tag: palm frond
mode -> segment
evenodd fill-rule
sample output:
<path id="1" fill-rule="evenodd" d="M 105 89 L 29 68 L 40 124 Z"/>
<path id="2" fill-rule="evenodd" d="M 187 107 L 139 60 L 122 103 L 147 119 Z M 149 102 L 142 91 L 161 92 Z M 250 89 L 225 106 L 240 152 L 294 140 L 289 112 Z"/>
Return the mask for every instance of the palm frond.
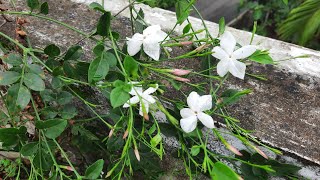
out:
<path id="1" fill-rule="evenodd" d="M 319 30 L 320 26 L 320 0 L 306 0 L 306 1 L 296 8 L 292 10 L 289 14 L 287 19 L 282 23 L 278 29 L 278 31 L 280 38 L 286 40 L 294 38 L 292 37 L 296 38 L 296 40 L 300 45 L 304 45 L 314 37 Z"/>

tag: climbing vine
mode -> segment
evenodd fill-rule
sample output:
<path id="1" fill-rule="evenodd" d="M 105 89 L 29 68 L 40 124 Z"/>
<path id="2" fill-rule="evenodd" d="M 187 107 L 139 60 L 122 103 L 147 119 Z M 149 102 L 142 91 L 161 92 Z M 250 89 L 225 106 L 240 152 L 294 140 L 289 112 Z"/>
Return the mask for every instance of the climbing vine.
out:
<path id="1" fill-rule="evenodd" d="M 252 90 L 226 89 L 223 84 L 230 78 L 241 80 L 245 78 L 255 78 L 266 80 L 262 75 L 248 74 L 246 70 L 253 63 L 276 65 L 268 51 L 252 43 L 254 31 L 249 44 L 240 44 L 226 26 L 222 17 L 219 24 L 219 33 L 216 37 L 209 31 L 202 18 L 203 29 L 195 30 L 188 17 L 192 8 L 198 13 L 194 5 L 194 1 L 180 0 L 175 3 L 177 20 L 173 30 L 163 30 L 160 25 L 150 25 L 144 21 L 144 11 L 135 7 L 138 2 L 130 1 L 128 6 L 131 16 L 132 34 L 124 38 L 110 26 L 118 14 L 113 15 L 102 7 L 104 3 L 90 3 L 90 8 L 100 13 L 95 30 L 91 33 L 86 33 L 63 22 L 48 17 L 50 4 L 46 2 L 41 4 L 38 0 L 26 0 L 30 10 L 26 12 L 10 11 L 0 11 L 4 15 L 17 15 L 16 39 L 1 32 L 1 52 L 0 57 L 5 70 L 0 72 L 1 98 L 2 102 L 0 138 L 2 150 L 18 154 L 13 161 L 0 163 L 9 178 L 14 176 L 18 179 L 112 179 L 130 178 L 138 173 L 147 178 L 157 179 L 162 173 L 159 163 L 167 154 L 165 138 L 173 138 L 178 145 L 173 150 L 184 167 L 184 172 L 191 180 L 201 173 L 212 179 L 239 179 L 246 178 L 263 179 L 268 176 L 282 176 L 293 179 L 299 168 L 288 164 L 282 164 L 268 157 L 262 148 L 280 155 L 281 152 L 262 143 L 239 125 L 240 120 L 233 118 L 227 107 L 253 91 Z M 50 44 L 43 48 L 35 48 L 30 42 L 25 26 L 29 16 L 48 21 L 69 29 L 95 42 L 90 59 L 83 60 L 83 47 L 76 43 L 64 51 L 58 45 Z M 83 154 L 91 153 L 96 159 L 86 163 L 83 167 L 76 165 L 69 152 L 72 146 Z M 205 65 L 202 69 L 176 68 L 171 62 L 177 62 L 193 58 Z M 220 142 L 231 155 L 221 154 L 209 145 L 213 139 Z M 239 140 L 247 148 L 239 150 L 228 140 L 227 135 Z M 91 97 L 96 95 L 103 98 L 108 107 L 93 101 Z M 173 33 L 178 25 L 183 26 L 183 34 L 177 35 Z M 189 50 L 181 54 L 173 53 L 177 48 Z M 179 94 L 179 98 L 170 98 L 169 91 Z M 18 37 L 29 43 L 24 44 Z M 101 112 L 101 107 L 109 109 Z M 8 166 L 15 167 L 9 171 Z M 200 78 L 200 82 L 193 79 Z"/>

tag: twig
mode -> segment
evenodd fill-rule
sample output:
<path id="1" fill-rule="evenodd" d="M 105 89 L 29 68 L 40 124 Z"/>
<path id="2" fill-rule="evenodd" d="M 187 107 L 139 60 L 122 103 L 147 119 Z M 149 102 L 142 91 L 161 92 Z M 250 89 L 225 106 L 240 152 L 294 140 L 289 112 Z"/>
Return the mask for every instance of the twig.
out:
<path id="1" fill-rule="evenodd" d="M 228 21 L 227 26 L 231 26 L 232 25 L 242 18 L 243 18 L 243 16 L 250 10 L 248 9 L 242 12 L 235 18 L 229 22 Z"/>
<path id="2" fill-rule="evenodd" d="M 9 159 L 17 159 L 21 157 L 26 160 L 28 160 L 28 159 L 21 156 L 19 152 L 7 151 L 0 151 L 0 157 L 3 157 Z"/>
<path id="3" fill-rule="evenodd" d="M 122 9 L 117 13 L 113 16 L 115 17 L 118 16 L 118 15 L 124 11 L 124 10 L 133 5 L 136 1 L 137 0 L 133 0 L 133 1 Z"/>

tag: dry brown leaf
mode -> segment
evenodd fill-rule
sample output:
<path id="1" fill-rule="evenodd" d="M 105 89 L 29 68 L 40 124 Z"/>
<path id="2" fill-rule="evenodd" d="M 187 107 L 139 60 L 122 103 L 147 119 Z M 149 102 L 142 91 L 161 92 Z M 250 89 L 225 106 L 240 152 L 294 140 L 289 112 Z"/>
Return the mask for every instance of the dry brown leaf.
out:
<path id="1" fill-rule="evenodd" d="M 16 30 L 16 33 L 21 36 L 23 37 L 27 35 L 27 33 L 25 31 L 21 30 Z"/>
<path id="2" fill-rule="evenodd" d="M 18 18 L 17 20 L 17 24 L 22 26 L 28 22 L 26 19 L 22 18 Z"/>

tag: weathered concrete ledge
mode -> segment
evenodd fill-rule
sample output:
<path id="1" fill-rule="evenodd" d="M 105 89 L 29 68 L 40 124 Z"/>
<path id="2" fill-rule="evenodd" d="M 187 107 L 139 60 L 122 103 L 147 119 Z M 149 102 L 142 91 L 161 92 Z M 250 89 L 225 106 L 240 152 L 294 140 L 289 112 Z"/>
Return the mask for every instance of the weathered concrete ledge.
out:
<path id="1" fill-rule="evenodd" d="M 236 86 L 241 89 L 249 87 L 255 89 L 254 94 L 245 99 L 240 106 L 247 108 L 236 108 L 239 117 L 246 118 L 250 120 L 240 119 L 245 121 L 246 126 L 252 128 L 256 131 L 255 135 L 265 142 L 320 164 L 320 151 L 319 147 L 320 123 L 320 98 L 319 94 L 320 86 L 320 53 L 316 51 L 281 41 L 256 35 L 254 39 L 253 44 L 259 45 L 260 49 L 268 49 L 275 60 L 279 61 L 279 64 L 273 68 L 267 67 L 259 72 L 278 73 L 278 77 L 272 78 L 272 75 L 267 74 L 274 87 L 271 89 L 258 81 L 252 80 L 241 82 L 236 82 L 230 83 L 230 86 Z M 175 13 L 157 8 L 153 8 L 140 4 L 135 7 L 144 9 L 146 22 L 150 24 L 159 24 L 165 29 L 171 29 L 175 24 L 176 20 Z M 125 0 L 107 0 L 105 3 L 105 8 L 113 13 L 117 13 L 130 3 Z M 244 45 L 249 43 L 252 33 L 232 28 L 226 28 L 235 35 L 239 43 Z M 218 33 L 218 24 L 211 22 L 205 21 L 206 25 L 213 36 L 216 37 Z M 191 17 L 190 20 L 196 30 L 204 28 L 201 20 Z M 73 0 L 71 1 L 89 4 L 92 2 L 101 2 L 98 0 Z M 176 33 L 182 33 L 184 24 L 176 28 Z M 121 16 L 130 17 L 129 11 L 122 11 Z M 309 58 L 298 58 L 293 60 L 292 58 L 306 54 Z M 259 73 L 258 67 L 255 73 Z M 248 113 L 252 115 L 242 115 Z M 292 60 L 283 60 L 291 58 Z"/>
<path id="2" fill-rule="evenodd" d="M 296 59 L 293 61 L 281 61 L 278 67 L 280 69 L 282 68 L 289 72 L 301 75 L 305 75 L 320 78 L 320 53 L 316 51 L 306 48 L 292 44 L 277 40 L 257 35 L 256 34 L 253 43 L 265 49 L 269 49 L 272 57 L 276 60 L 282 60 L 295 57 L 296 56 L 307 55 L 311 56 L 308 58 L 304 58 Z M 135 7 L 138 8 L 142 8 L 145 13 L 145 21 L 152 25 L 157 24 L 161 25 L 165 29 L 171 29 L 175 26 L 176 18 L 175 13 L 165 10 L 158 8 L 152 8 L 144 4 L 140 4 Z M 129 4 L 128 0 L 105 0 L 105 9 L 110 11 L 115 14 L 120 11 Z M 226 28 L 233 33 L 237 37 L 237 41 L 241 44 L 249 44 L 252 34 L 252 33 L 245 31 L 232 28 Z M 209 21 L 205 21 L 206 24 L 213 37 L 217 36 L 219 31 L 218 24 Z M 189 18 L 195 30 L 199 30 L 204 28 L 200 19 L 192 17 Z M 93 2 L 102 2 L 99 0 L 73 0 L 71 1 L 82 3 L 89 4 Z M 186 22 L 180 26 L 176 27 L 176 33 L 181 34 L 183 29 L 186 24 Z M 130 13 L 129 10 L 125 10 L 120 14 L 125 17 L 130 17 Z"/>
<path id="3" fill-rule="evenodd" d="M 320 56 L 319 52 L 276 40 L 259 36 L 256 36 L 254 42 L 264 49 L 270 49 L 272 55 L 274 59 L 278 60 L 290 58 L 298 55 L 309 54 L 310 58 L 299 59 L 288 61 L 281 61 L 278 66 L 267 66 L 255 65 L 248 67 L 248 70 L 254 73 L 260 73 L 265 74 L 270 81 L 264 82 L 250 78 L 246 78 L 244 82 L 233 78 L 228 82 L 228 86 L 241 89 L 250 88 L 254 90 L 252 94 L 243 99 L 242 102 L 231 107 L 232 112 L 240 119 L 243 127 L 249 129 L 255 130 L 254 135 L 261 139 L 261 140 L 281 149 L 294 153 L 301 157 L 320 164 L 320 146 L 319 148 L 320 124 L 319 120 L 320 112 Z M 79 35 L 73 32 L 55 24 L 33 18 L 27 18 L 31 21 L 27 28 L 32 41 L 37 47 L 42 47 L 50 43 L 55 43 L 64 49 L 82 39 Z M 98 14 L 90 10 L 84 5 L 73 3 L 68 0 L 64 1 L 48 0 L 49 6 L 51 8 L 49 16 L 67 23 L 88 33 L 94 28 Z M 147 22 L 151 24 L 154 22 L 161 25 L 164 29 L 169 29 L 175 25 L 175 15 L 171 12 L 156 8 L 152 9 L 148 6 L 138 5 L 144 9 Z M 113 23 L 113 28 L 121 33 L 122 38 L 130 35 L 130 24 L 126 18 L 118 18 Z M 129 3 L 122 0 L 105 0 L 106 8 L 116 13 Z M 229 28 L 236 37 L 240 44 L 248 44 L 252 33 Z M 319 178 L 320 168 L 309 166 L 299 173 L 313 179 Z M 210 22 L 205 22 L 213 36 L 216 36 L 218 32 L 218 25 Z M 192 59 L 194 64 L 182 63 L 178 64 L 187 68 L 193 68 L 199 66 L 200 60 Z M 193 24 L 196 29 L 202 29 L 201 20 L 194 18 L 190 18 Z M 89 52 L 94 43 L 87 43 L 81 42 L 86 52 Z M 18 10 L 25 10 L 24 0 L 17 0 Z M 1 27 L 1 31 L 11 31 L 9 22 L 6 26 Z M 92 0 L 72 0 L 74 1 L 90 4 Z M 181 33 L 183 26 L 177 28 L 177 33 Z M 212 147 L 215 148 L 220 146 L 213 141 Z M 121 15 L 125 17 L 129 15 L 125 10 Z M 310 177 L 310 172 L 314 173 Z M 287 157 L 279 157 L 287 159 Z"/>

